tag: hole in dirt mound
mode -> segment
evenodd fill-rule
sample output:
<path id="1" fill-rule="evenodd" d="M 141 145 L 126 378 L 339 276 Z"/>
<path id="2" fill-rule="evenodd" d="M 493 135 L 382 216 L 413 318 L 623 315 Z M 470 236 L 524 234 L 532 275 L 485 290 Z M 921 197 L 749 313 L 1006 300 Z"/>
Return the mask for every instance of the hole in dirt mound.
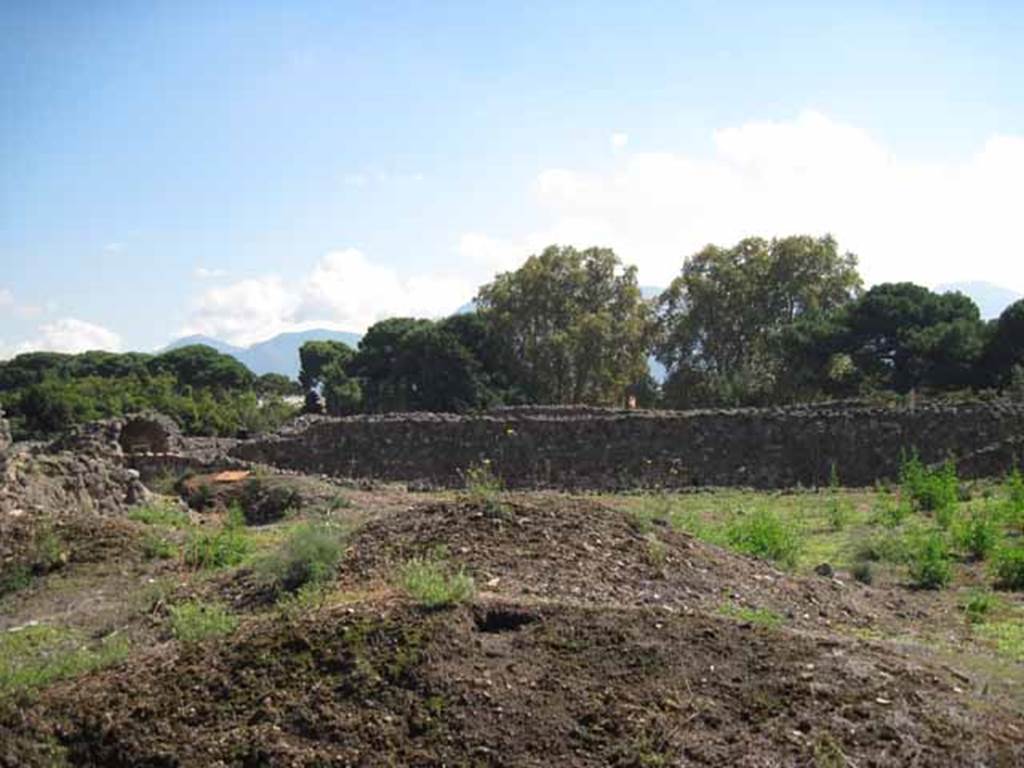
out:
<path id="1" fill-rule="evenodd" d="M 478 630 L 485 633 L 497 633 L 515 631 L 524 626 L 540 620 L 540 615 L 526 610 L 507 607 L 493 608 L 477 612 L 475 622 Z"/>

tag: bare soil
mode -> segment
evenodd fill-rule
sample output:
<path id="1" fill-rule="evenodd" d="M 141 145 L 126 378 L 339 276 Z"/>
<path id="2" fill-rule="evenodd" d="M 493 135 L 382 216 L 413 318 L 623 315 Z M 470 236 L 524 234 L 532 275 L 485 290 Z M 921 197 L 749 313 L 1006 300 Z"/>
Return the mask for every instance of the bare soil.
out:
<path id="1" fill-rule="evenodd" d="M 33 699 L 0 708 L 0 766 L 67 764 L 89 766 L 782 766 L 1014 766 L 1024 765 L 1024 716 L 998 699 L 979 695 L 972 676 L 922 651 L 862 637 L 929 618 L 926 599 L 827 577 L 795 577 L 756 559 L 730 553 L 662 525 L 645 531 L 628 514 L 590 499 L 551 494 L 513 496 L 492 505 L 380 489 L 346 493 L 352 518 L 368 518 L 353 534 L 325 605 L 295 613 L 270 608 L 244 569 L 197 584 L 198 593 L 225 598 L 244 616 L 234 635 L 191 646 L 164 641 L 140 648 L 122 665 L 45 688 Z M 468 605 L 431 611 L 413 605 L 397 586 L 397 575 L 408 558 L 439 554 L 474 577 L 480 592 Z M 104 595 L 97 604 L 73 603 L 86 612 L 115 616 L 112 594 L 168 563 L 131 565 L 129 546 L 106 574 L 93 570 L 81 587 Z M 24 617 L 44 598 L 28 595 L 14 612 Z M 749 616 L 778 617 L 766 627 Z"/>

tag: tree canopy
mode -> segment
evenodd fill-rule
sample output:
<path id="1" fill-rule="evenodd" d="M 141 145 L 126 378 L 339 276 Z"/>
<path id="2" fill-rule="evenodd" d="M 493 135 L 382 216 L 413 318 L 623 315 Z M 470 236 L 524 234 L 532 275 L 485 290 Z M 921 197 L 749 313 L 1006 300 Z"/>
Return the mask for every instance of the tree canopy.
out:
<path id="1" fill-rule="evenodd" d="M 782 358 L 777 342 L 782 330 L 802 317 L 825 315 L 845 306 L 859 294 L 862 286 L 855 255 L 839 252 L 834 238 L 798 236 L 769 240 L 748 237 L 729 249 L 710 245 L 684 261 L 681 273 L 658 299 L 659 336 L 654 352 L 667 371 L 666 398 L 675 406 L 755 403 L 772 399 L 781 383 Z"/>
<path id="2" fill-rule="evenodd" d="M 550 246 L 539 255 L 531 256 L 519 270 L 502 274 L 479 290 L 476 301 L 482 317 L 490 327 L 500 360 L 498 364 L 532 401 L 546 403 L 622 404 L 628 388 L 644 376 L 652 329 L 650 308 L 642 298 L 637 284 L 635 267 L 624 267 L 611 249 L 592 248 L 581 251 L 571 247 Z"/>

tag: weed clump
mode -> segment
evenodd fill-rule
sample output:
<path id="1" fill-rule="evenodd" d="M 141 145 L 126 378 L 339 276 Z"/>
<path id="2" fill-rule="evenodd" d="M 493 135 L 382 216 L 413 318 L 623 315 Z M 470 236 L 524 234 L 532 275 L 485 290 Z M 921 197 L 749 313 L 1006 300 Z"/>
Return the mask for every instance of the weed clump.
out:
<path id="1" fill-rule="evenodd" d="M 173 542 L 162 536 L 154 533 L 148 533 L 143 537 L 142 544 L 143 554 L 146 559 L 173 559 L 178 553 L 178 548 Z"/>
<path id="2" fill-rule="evenodd" d="M 159 502 L 155 502 L 135 507 L 128 512 L 128 519 L 150 526 L 160 526 L 174 528 L 183 528 L 188 526 L 190 522 L 188 515 L 175 505 Z"/>
<path id="3" fill-rule="evenodd" d="M 968 622 L 972 624 L 976 624 L 980 623 L 998 607 L 1000 603 L 996 597 L 989 592 L 977 591 L 972 591 L 962 605 L 964 611 Z"/>
<path id="4" fill-rule="evenodd" d="M 777 513 L 771 510 L 761 508 L 749 514 L 738 514 L 727 526 L 724 533 L 725 542 L 733 549 L 748 554 L 769 559 L 783 566 L 791 568 L 795 566 L 801 552 L 803 543 L 799 534 L 792 524 L 788 523 Z"/>
<path id="5" fill-rule="evenodd" d="M 852 511 L 849 504 L 840 497 L 840 482 L 836 463 L 832 461 L 830 470 L 829 485 L 830 496 L 826 510 L 826 514 L 831 530 L 840 531 L 848 524 L 852 515 Z"/>
<path id="6" fill-rule="evenodd" d="M 342 533 L 335 527 L 325 524 L 310 524 L 298 525 L 278 549 L 258 562 L 256 567 L 263 579 L 279 590 L 292 593 L 307 585 L 313 585 L 325 582 L 332 576 L 343 553 Z"/>
<path id="7" fill-rule="evenodd" d="M 242 562 L 250 553 L 252 545 L 244 530 L 244 524 L 241 512 L 234 506 L 230 511 L 222 529 L 211 533 L 196 532 L 191 535 L 184 548 L 184 560 L 187 565 L 201 569 L 213 569 L 234 566 Z"/>
<path id="8" fill-rule="evenodd" d="M 407 594 L 423 606 L 430 608 L 444 607 L 466 602 L 472 599 L 476 591 L 474 579 L 461 569 L 453 571 L 450 566 L 438 553 L 429 558 L 414 558 L 406 562 L 401 571 L 400 584 Z"/>
<path id="9" fill-rule="evenodd" d="M 221 605 L 199 601 L 189 601 L 169 607 L 171 627 L 174 637 L 184 643 L 194 643 L 212 637 L 230 634 L 237 628 L 239 619 Z"/>
<path id="10" fill-rule="evenodd" d="M 903 491 L 917 510 L 933 513 L 936 522 L 943 528 L 948 528 L 955 517 L 957 505 L 959 501 L 959 484 L 954 463 L 950 460 L 946 461 L 941 468 L 930 470 L 922 464 L 915 452 L 902 462 L 900 478 Z"/>
<path id="11" fill-rule="evenodd" d="M 974 511 L 969 515 L 964 517 L 955 528 L 954 535 L 958 546 L 969 555 L 978 560 L 984 560 L 994 551 L 1000 540 L 1001 534 L 999 522 L 988 506 Z"/>
<path id="12" fill-rule="evenodd" d="M 462 497 L 466 503 L 480 508 L 487 513 L 499 515 L 505 512 L 501 498 L 504 488 L 504 483 L 495 473 L 489 460 L 485 460 L 479 464 L 468 468 L 464 473 L 465 490 Z"/>
<path id="13" fill-rule="evenodd" d="M 934 532 L 920 539 L 915 549 L 909 565 L 910 576 L 915 586 L 924 589 L 939 589 L 947 585 L 952 580 L 952 572 L 947 544 L 945 539 L 939 532 Z"/>
<path id="14" fill-rule="evenodd" d="M 997 550 L 992 559 L 991 571 L 998 587 L 1011 590 L 1024 590 L 1024 546 L 1005 546 Z"/>

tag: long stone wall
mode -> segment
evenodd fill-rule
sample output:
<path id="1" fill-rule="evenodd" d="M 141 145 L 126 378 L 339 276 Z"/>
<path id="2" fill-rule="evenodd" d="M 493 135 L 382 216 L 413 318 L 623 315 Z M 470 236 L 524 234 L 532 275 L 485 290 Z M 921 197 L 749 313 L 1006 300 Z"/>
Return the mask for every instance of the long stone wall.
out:
<path id="1" fill-rule="evenodd" d="M 1024 403 L 986 402 L 963 405 L 922 405 L 913 410 L 848 404 L 795 408 L 719 410 L 680 412 L 542 408 L 508 409 L 480 415 L 410 414 L 307 419 L 277 436 L 241 443 L 232 451 L 235 457 L 290 469 L 346 477 L 371 478 L 449 486 L 461 485 L 463 470 L 487 459 L 509 486 L 602 489 L 713 486 L 789 487 L 824 485 L 834 461 L 845 485 L 865 485 L 897 475 L 902 450 L 916 449 L 924 462 L 935 463 L 955 455 L 969 476 L 1002 473 L 1015 458 L 1014 447 L 1024 435 Z"/>

